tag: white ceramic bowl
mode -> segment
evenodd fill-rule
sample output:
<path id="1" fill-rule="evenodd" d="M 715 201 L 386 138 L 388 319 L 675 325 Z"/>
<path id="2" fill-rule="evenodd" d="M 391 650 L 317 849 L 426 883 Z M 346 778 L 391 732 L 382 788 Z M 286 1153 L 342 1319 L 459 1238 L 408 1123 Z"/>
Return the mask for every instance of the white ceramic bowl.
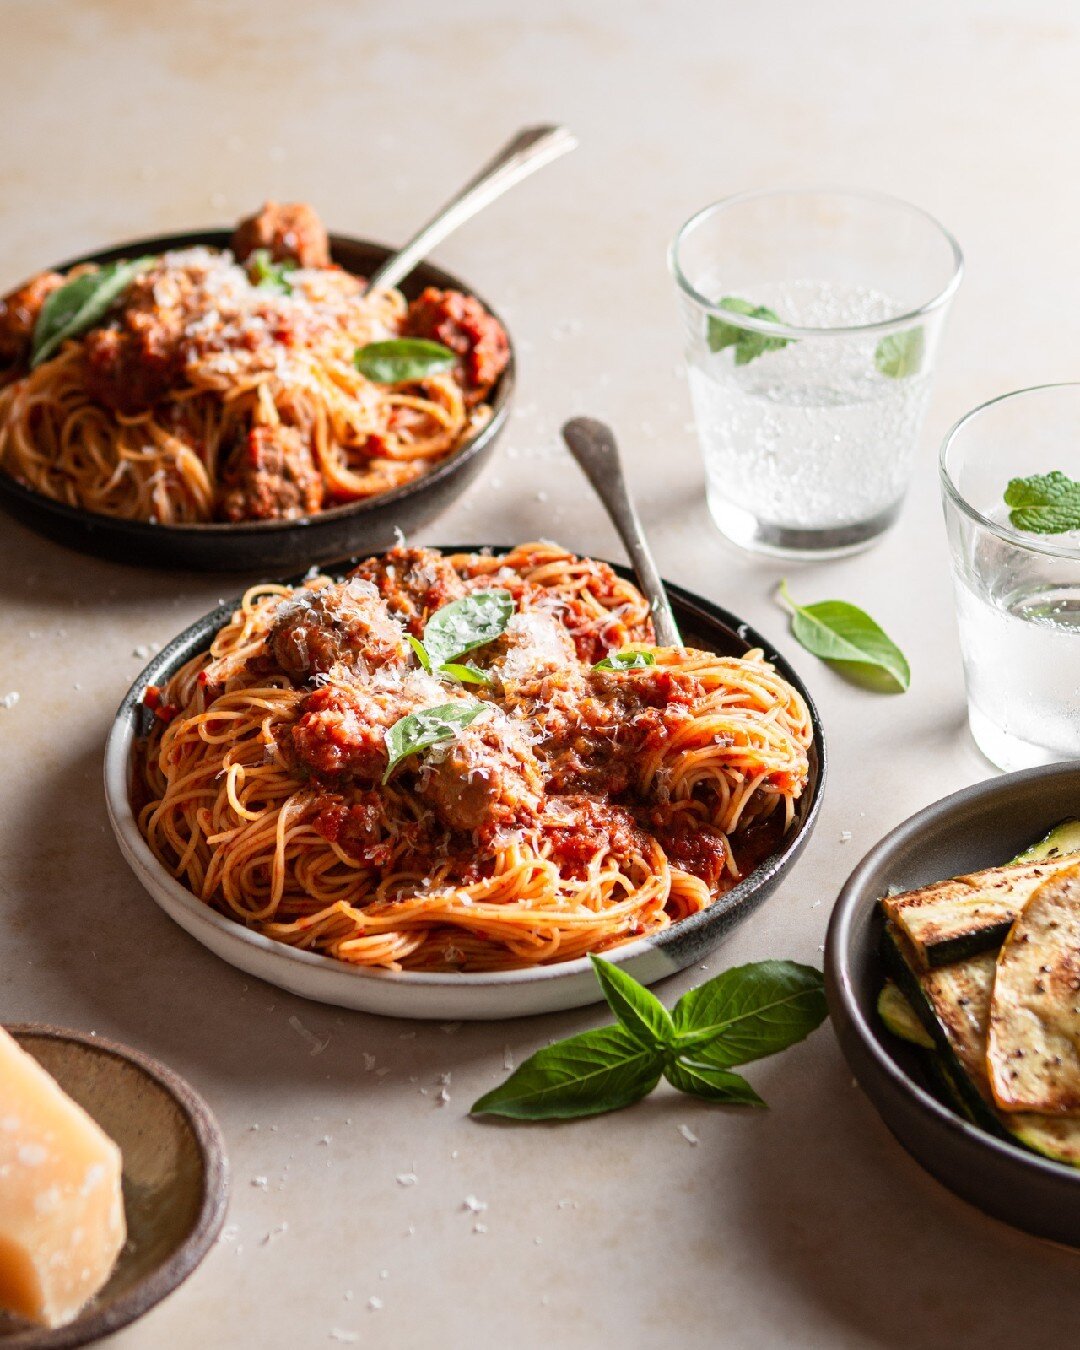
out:
<path id="1" fill-rule="evenodd" d="M 180 926 L 217 955 L 244 972 L 313 1000 L 362 1011 L 405 1018 L 461 1020 L 493 1020 L 569 1009 L 598 1002 L 602 996 L 587 958 L 515 971 L 472 974 L 393 972 L 350 966 L 332 958 L 279 943 L 213 911 L 162 867 L 138 830 L 130 795 L 133 752 L 143 716 L 142 697 L 147 684 L 162 685 L 179 666 L 205 648 L 239 602 L 221 605 L 182 633 L 145 667 L 120 706 L 108 742 L 105 760 L 105 792 L 111 823 L 126 860 L 148 893 Z M 815 822 L 825 779 L 825 749 L 818 715 L 801 681 L 784 659 L 771 651 L 766 640 L 728 612 L 673 585 L 667 588 L 676 616 L 688 645 L 737 655 L 758 646 L 807 700 L 814 726 L 810 782 L 800 802 L 798 822 L 777 850 L 710 907 L 656 934 L 622 946 L 605 955 L 647 985 L 679 971 L 701 958 L 770 893 L 804 848 Z"/>

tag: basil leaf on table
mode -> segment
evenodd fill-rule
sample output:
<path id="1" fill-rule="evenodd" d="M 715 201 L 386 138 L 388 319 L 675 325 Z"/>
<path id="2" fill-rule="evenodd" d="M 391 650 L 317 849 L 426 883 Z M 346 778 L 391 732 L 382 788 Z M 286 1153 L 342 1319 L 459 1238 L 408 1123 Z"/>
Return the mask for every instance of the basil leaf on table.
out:
<path id="1" fill-rule="evenodd" d="M 438 705 L 401 718 L 386 731 L 384 737 L 390 761 L 381 781 L 385 784 L 399 763 L 418 752 L 455 739 L 461 730 L 477 718 L 487 705 L 479 700 Z"/>
<path id="2" fill-rule="evenodd" d="M 723 1104 L 759 1106 L 763 1107 L 767 1104 L 754 1090 L 744 1077 L 729 1070 L 710 1067 L 680 1057 L 665 1068 L 664 1077 L 678 1091 L 710 1101 Z"/>
<path id="3" fill-rule="evenodd" d="M 291 294 L 293 289 L 289 274 L 299 268 L 296 260 L 288 258 L 275 262 L 270 251 L 266 249 L 254 250 L 247 260 L 248 270 L 256 287 L 263 289 L 276 291 L 282 294 Z"/>
<path id="4" fill-rule="evenodd" d="M 433 668 L 441 667 L 498 638 L 504 633 L 516 607 L 513 597 L 505 589 L 473 593 L 438 609 L 426 623 L 422 643 Z"/>
<path id="5" fill-rule="evenodd" d="M 1048 534 L 1062 533 L 1080 529 L 1080 483 L 1057 470 L 1046 474 L 1012 479 L 1007 485 L 1004 495 L 1005 504 L 1010 507 L 1010 522 L 1015 528 L 1030 532 Z"/>
<path id="6" fill-rule="evenodd" d="M 450 369 L 455 365 L 457 358 L 453 351 L 439 343 L 424 339 L 406 338 L 375 342 L 357 349 L 354 355 L 354 363 L 357 370 L 372 382 L 383 384 L 397 384 L 418 381 Z"/>
<path id="7" fill-rule="evenodd" d="M 99 322 L 122 296 L 134 279 L 154 261 L 150 256 L 130 261 L 121 261 L 105 265 L 92 272 L 86 272 L 67 282 L 47 297 L 37 318 L 32 339 L 30 364 L 33 368 L 51 356 L 64 341 L 78 336 Z"/>
<path id="8" fill-rule="evenodd" d="M 759 333 L 722 319 L 714 315 L 709 315 L 707 323 L 707 342 L 711 352 L 719 352 L 730 346 L 734 347 L 734 363 L 742 367 L 766 352 L 782 349 L 795 340 L 771 336 Z M 719 301 L 720 308 L 749 317 L 776 323 L 781 322 L 778 315 L 768 307 L 754 304 L 750 301 L 728 296 Z"/>
<path id="9" fill-rule="evenodd" d="M 766 961 L 733 969 L 683 996 L 670 1015 L 657 998 L 620 967 L 593 956 L 592 965 L 618 1025 L 580 1034 L 537 1051 L 500 1086 L 476 1101 L 471 1114 L 492 1114 L 523 1120 L 567 1119 L 600 1114 L 634 1103 L 653 1089 L 662 1074 L 676 1090 L 713 1102 L 731 1105 L 764 1106 L 763 1101 L 744 1078 L 730 1071 L 732 1066 L 782 1050 L 812 1032 L 826 1016 L 822 975 L 811 968 L 784 961 Z"/>
<path id="10" fill-rule="evenodd" d="M 672 1044 L 675 1032 L 671 1014 L 650 991 L 616 965 L 591 954 L 592 965 L 607 1002 L 627 1033 L 647 1047 L 662 1048 Z"/>
<path id="11" fill-rule="evenodd" d="M 662 1060 L 658 1052 L 645 1046 L 620 1025 L 582 1033 L 539 1050 L 516 1069 L 505 1082 L 473 1103 L 471 1114 L 492 1114 L 526 1120 L 565 1119 L 601 1114 L 633 1104 L 649 1093 L 659 1082 Z"/>
<path id="12" fill-rule="evenodd" d="M 780 583 L 779 594 L 792 610 L 792 632 L 796 639 L 806 650 L 827 661 L 840 663 L 842 667 L 871 668 L 885 672 L 902 691 L 910 685 L 910 668 L 903 654 L 876 622 L 864 611 L 848 602 L 829 600 L 805 606 L 799 604 L 791 597 L 785 581 Z"/>
<path id="13" fill-rule="evenodd" d="M 921 326 L 886 336 L 877 344 L 874 354 L 874 363 L 878 371 L 887 378 L 900 379 L 918 373 L 922 365 L 925 348 L 924 330 Z"/>
<path id="14" fill-rule="evenodd" d="M 656 659 L 654 653 L 635 650 L 612 652 L 607 656 L 594 664 L 592 669 L 596 671 L 624 671 L 649 667 L 656 665 Z"/>
<path id="15" fill-rule="evenodd" d="M 727 1068 L 777 1053 L 805 1037 L 825 1018 L 826 1010 L 822 975 L 814 968 L 787 961 L 764 961 L 728 970 L 687 993 L 677 1003 L 672 1014 L 679 1054 L 714 1068 Z"/>

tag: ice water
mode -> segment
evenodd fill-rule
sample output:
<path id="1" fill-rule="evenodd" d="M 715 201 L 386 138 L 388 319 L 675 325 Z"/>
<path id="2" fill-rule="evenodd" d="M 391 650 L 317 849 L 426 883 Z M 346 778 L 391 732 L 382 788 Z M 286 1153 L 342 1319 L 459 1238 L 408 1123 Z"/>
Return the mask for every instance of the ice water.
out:
<path id="1" fill-rule="evenodd" d="M 1080 757 L 1080 584 L 1055 578 L 1055 572 L 1076 570 L 1045 558 L 1018 564 L 1016 552 L 994 538 L 984 540 L 972 568 L 963 570 L 956 578 L 958 618 L 967 685 L 971 731 L 977 743 L 990 760 L 1003 769 L 1013 770 Z M 1042 575 L 1024 575 L 1034 568 Z"/>
<path id="2" fill-rule="evenodd" d="M 700 344 L 689 355 L 689 378 L 696 423 L 706 466 L 710 509 L 720 529 L 738 542 L 767 550 L 837 552 L 862 546 L 894 522 L 906 488 L 929 387 L 930 352 L 923 353 L 919 370 L 899 379 L 881 373 L 874 361 L 879 336 L 853 334 L 802 339 L 737 366 L 732 347 L 713 353 Z M 786 323 L 801 327 L 828 328 L 874 324 L 902 313 L 904 308 L 888 295 L 859 286 L 798 280 L 780 285 L 760 285 L 744 298 L 769 307 Z"/>

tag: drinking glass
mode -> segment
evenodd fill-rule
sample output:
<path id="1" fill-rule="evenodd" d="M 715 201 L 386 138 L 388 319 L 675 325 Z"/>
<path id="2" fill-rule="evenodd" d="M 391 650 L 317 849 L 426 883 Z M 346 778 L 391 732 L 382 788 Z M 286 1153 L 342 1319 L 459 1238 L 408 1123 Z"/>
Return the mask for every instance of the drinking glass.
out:
<path id="1" fill-rule="evenodd" d="M 971 732 L 980 749 L 999 769 L 1012 770 L 1080 757 L 1080 531 L 1058 534 L 1033 533 L 1016 527 L 1003 497 L 1010 480 L 1061 471 L 1070 477 L 1080 474 L 1080 383 L 1038 386 L 999 397 L 971 411 L 949 433 L 941 450 L 940 467 L 944 509 L 950 545 Z"/>
<path id="2" fill-rule="evenodd" d="M 837 556 L 866 547 L 894 523 L 906 492 L 946 313 L 962 276 L 962 255 L 954 238 L 927 213 L 889 196 L 838 190 L 794 189 L 744 193 L 699 210 L 678 232 L 669 254 L 683 321 L 690 393 L 707 474 L 709 511 L 721 532 L 742 547 L 782 556 Z"/>

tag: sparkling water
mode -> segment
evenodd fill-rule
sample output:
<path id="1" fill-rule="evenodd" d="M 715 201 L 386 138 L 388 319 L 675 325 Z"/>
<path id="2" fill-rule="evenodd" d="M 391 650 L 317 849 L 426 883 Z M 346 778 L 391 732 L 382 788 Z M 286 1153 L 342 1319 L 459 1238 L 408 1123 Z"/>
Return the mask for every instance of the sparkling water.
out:
<path id="1" fill-rule="evenodd" d="M 983 542 L 974 571 L 956 577 L 957 608 L 968 693 L 970 726 L 977 743 L 990 760 L 1006 771 L 1080 757 L 1080 585 L 1073 582 L 1054 582 L 1055 562 L 1041 558 L 1036 565 L 1044 575 L 1038 579 L 1018 573 L 1015 551 L 992 538 Z"/>
<path id="2" fill-rule="evenodd" d="M 876 334 L 801 339 L 737 367 L 731 347 L 712 354 L 702 344 L 689 355 L 690 389 L 708 477 L 710 507 L 722 531 L 742 542 L 766 548 L 840 550 L 867 542 L 895 520 L 907 483 L 929 388 L 930 353 L 923 353 L 920 370 L 898 379 L 884 374 L 875 365 Z M 897 315 L 903 308 L 881 292 L 829 282 L 800 281 L 756 288 L 748 299 L 771 308 L 786 324 L 819 328 L 873 324 Z"/>

